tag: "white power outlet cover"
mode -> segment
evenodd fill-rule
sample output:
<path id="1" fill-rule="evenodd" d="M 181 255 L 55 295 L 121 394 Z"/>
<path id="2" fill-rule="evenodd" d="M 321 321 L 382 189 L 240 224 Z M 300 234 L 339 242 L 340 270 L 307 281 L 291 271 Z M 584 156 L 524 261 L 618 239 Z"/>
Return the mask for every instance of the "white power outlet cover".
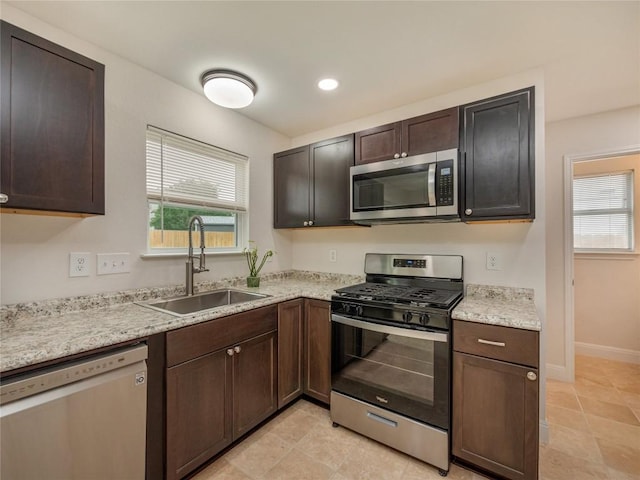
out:
<path id="1" fill-rule="evenodd" d="M 334 249 L 330 249 L 329 252 L 329 261 L 334 263 L 337 262 L 337 251 Z"/>
<path id="2" fill-rule="evenodd" d="M 123 273 L 130 273 L 130 253 L 112 253 L 110 254 L 97 254 L 97 275 L 103 275 Z"/>
<path id="3" fill-rule="evenodd" d="M 73 252 L 69 254 L 69 277 L 86 277 L 90 275 L 89 269 L 89 265 L 90 253 L 86 252 Z"/>
<path id="4" fill-rule="evenodd" d="M 486 270 L 502 270 L 502 262 L 501 258 L 499 254 L 494 252 L 486 252 Z"/>

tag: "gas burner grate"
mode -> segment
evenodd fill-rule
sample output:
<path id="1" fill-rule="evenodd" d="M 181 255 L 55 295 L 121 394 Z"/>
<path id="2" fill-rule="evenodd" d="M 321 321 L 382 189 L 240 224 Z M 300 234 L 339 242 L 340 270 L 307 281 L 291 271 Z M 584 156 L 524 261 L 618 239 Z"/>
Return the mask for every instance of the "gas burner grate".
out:
<path id="1" fill-rule="evenodd" d="M 411 303 L 436 305 L 446 307 L 450 305 L 459 295 L 459 293 L 445 290 L 438 290 L 419 287 L 403 286 L 384 284 L 370 283 L 369 282 L 346 287 L 336 290 L 340 294 L 356 298 L 363 298 L 381 301 L 388 301 L 396 303 Z"/>

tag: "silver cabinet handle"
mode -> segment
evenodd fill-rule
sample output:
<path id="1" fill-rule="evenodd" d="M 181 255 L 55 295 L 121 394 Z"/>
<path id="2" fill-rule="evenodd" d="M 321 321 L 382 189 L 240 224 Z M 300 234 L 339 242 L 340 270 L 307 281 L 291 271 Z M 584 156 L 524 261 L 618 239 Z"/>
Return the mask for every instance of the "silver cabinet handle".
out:
<path id="1" fill-rule="evenodd" d="M 478 341 L 478 343 L 494 346 L 503 347 L 507 346 L 505 342 L 498 342 L 494 341 L 486 340 L 480 338 L 476 341 Z"/>
<path id="2" fill-rule="evenodd" d="M 2 204 L 7 203 L 9 199 L 8 195 L 0 193 L 0 204 Z"/>
<path id="3" fill-rule="evenodd" d="M 308 221 L 304 221 L 303 224 L 304 226 L 308 226 L 309 222 Z"/>
<path id="4" fill-rule="evenodd" d="M 226 352 L 228 356 L 233 356 L 234 354 L 234 350 L 232 348 L 228 348 Z"/>
<path id="5" fill-rule="evenodd" d="M 466 209 L 465 212 L 466 215 L 471 215 L 472 213 L 472 209 Z"/>
<path id="6" fill-rule="evenodd" d="M 311 219 L 308 223 L 309 226 L 313 226 L 314 223 Z"/>
<path id="7" fill-rule="evenodd" d="M 234 350 L 235 353 L 240 353 L 241 351 L 241 347 L 239 346 L 235 346 L 233 350 Z"/>
<path id="8" fill-rule="evenodd" d="M 404 158 L 408 156 L 409 155 L 405 152 L 402 152 L 401 155 L 402 158 Z"/>
<path id="9" fill-rule="evenodd" d="M 527 375 L 527 379 L 531 381 L 535 381 L 537 378 L 537 377 L 536 373 L 532 372 L 528 372 Z"/>
<path id="10" fill-rule="evenodd" d="M 394 159 L 396 159 L 400 158 L 400 154 L 396 153 L 394 155 Z"/>

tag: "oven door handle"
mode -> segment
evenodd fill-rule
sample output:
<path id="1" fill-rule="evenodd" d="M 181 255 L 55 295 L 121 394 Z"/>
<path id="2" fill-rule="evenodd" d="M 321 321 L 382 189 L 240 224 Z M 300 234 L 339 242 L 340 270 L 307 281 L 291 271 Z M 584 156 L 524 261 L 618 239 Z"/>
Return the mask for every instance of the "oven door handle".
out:
<path id="1" fill-rule="evenodd" d="M 331 321 L 361 329 L 400 336 L 434 341 L 437 342 L 448 342 L 448 333 L 433 332 L 412 329 L 410 328 L 404 328 L 396 327 L 358 320 L 349 317 L 345 317 L 340 315 L 332 314 L 331 317 Z"/>

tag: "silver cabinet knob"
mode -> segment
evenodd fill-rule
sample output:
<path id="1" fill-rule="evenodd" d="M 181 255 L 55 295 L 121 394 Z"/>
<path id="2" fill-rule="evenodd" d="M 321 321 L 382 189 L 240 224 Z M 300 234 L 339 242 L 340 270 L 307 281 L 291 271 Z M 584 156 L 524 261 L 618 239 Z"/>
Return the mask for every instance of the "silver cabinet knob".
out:
<path id="1" fill-rule="evenodd" d="M 239 346 L 235 346 L 233 350 L 234 350 L 235 353 L 240 353 L 241 351 L 241 347 Z"/>
<path id="2" fill-rule="evenodd" d="M 314 223 L 311 219 L 308 223 L 309 226 L 313 226 Z"/>
<path id="3" fill-rule="evenodd" d="M 400 154 L 396 153 L 394 155 L 395 160 L 396 159 L 400 158 Z"/>
<path id="4" fill-rule="evenodd" d="M 527 379 L 531 381 L 535 381 L 537 378 L 537 376 L 535 372 L 528 372 L 527 375 Z"/>
<path id="5" fill-rule="evenodd" d="M 465 215 L 471 215 L 472 213 L 472 209 L 466 209 L 465 211 Z"/>
<path id="6" fill-rule="evenodd" d="M 4 194 L 0 193 L 0 204 L 3 204 L 8 202 L 9 198 L 6 194 Z"/>
<path id="7" fill-rule="evenodd" d="M 228 348 L 230 349 L 227 349 L 226 354 L 227 352 L 228 356 L 233 356 L 234 354 L 234 350 L 232 348 Z"/>
<path id="8" fill-rule="evenodd" d="M 402 159 L 403 158 L 407 157 L 408 154 L 406 152 L 402 152 L 401 155 Z"/>
<path id="9" fill-rule="evenodd" d="M 309 224 L 309 222 L 308 221 L 304 221 L 303 224 L 304 226 L 308 226 Z"/>

